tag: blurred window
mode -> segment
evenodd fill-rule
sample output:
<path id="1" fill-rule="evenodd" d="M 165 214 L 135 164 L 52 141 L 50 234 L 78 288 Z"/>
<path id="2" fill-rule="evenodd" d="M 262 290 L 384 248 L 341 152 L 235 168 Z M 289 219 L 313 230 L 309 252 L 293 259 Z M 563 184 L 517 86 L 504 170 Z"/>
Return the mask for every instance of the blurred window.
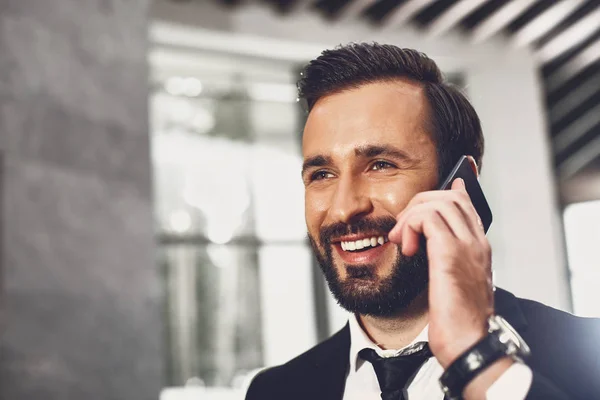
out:
<path id="1" fill-rule="evenodd" d="M 600 317 L 600 292 L 598 288 L 600 281 L 600 254 L 598 250 L 600 234 L 600 201 L 594 201 L 569 205 L 564 212 L 564 220 L 568 260 L 571 276 L 571 285 L 574 313 L 581 316 L 590 317 Z"/>
<path id="2" fill-rule="evenodd" d="M 154 74 L 151 100 L 152 152 L 154 167 L 155 215 L 159 248 L 159 258 L 166 289 L 165 321 L 168 356 L 167 369 L 169 386 L 189 385 L 239 387 L 247 373 L 271 362 L 265 343 L 269 336 L 264 327 L 268 319 L 261 307 L 266 303 L 270 314 L 288 311 L 290 296 L 295 296 L 297 302 L 312 293 L 310 280 L 299 286 L 298 272 L 303 267 L 310 272 L 311 262 L 303 215 L 303 188 L 300 176 L 301 160 L 299 149 L 302 114 L 297 103 L 294 83 L 285 79 L 249 76 L 242 60 L 232 60 L 230 64 L 239 68 L 195 70 L 193 75 Z M 314 319 L 314 311 L 304 299 L 293 313 L 305 319 Z M 307 349 L 315 342 L 314 323 L 306 323 L 307 332 L 301 332 Z M 289 279 L 268 279 L 287 269 Z M 291 77 L 294 71 L 284 71 Z"/>

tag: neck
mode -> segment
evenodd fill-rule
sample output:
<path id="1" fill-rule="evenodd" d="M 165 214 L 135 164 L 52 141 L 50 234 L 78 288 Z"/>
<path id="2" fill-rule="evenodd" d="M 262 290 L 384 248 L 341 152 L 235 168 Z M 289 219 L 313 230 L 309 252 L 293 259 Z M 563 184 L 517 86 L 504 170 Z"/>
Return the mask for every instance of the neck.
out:
<path id="1" fill-rule="evenodd" d="M 388 317 L 376 317 L 365 315 L 361 315 L 357 316 L 362 327 L 365 332 L 373 342 L 383 349 L 399 349 L 404 347 L 411 343 L 425 327 L 428 322 L 428 291 L 424 290 L 405 310 L 396 315 Z"/>

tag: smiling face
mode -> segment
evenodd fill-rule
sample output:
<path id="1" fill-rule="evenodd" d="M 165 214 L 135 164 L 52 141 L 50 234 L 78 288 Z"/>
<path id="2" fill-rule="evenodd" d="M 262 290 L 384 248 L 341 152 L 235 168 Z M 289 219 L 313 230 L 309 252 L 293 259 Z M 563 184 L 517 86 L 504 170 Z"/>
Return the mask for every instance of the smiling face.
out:
<path id="1" fill-rule="evenodd" d="M 303 135 L 303 179 L 305 186 L 305 210 L 307 227 L 312 246 L 333 294 L 342 306 L 352 312 L 380 316 L 395 314 L 407 306 L 427 285 L 427 267 L 424 252 L 410 258 L 403 256 L 397 246 L 387 242 L 387 234 L 395 224 L 395 218 L 418 192 L 434 189 L 438 181 L 436 147 L 425 127 L 428 110 L 426 99 L 419 84 L 397 80 L 392 82 L 372 83 L 323 97 L 316 102 L 309 115 Z"/>

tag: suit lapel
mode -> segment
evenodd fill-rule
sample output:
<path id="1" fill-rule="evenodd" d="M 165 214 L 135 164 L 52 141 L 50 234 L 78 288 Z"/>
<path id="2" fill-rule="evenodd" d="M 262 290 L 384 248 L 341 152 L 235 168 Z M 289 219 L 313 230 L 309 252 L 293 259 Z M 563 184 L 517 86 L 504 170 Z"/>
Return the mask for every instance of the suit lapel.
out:
<path id="1" fill-rule="evenodd" d="M 520 333 L 526 330 L 528 325 L 527 321 L 522 311 L 517 298 L 511 293 L 505 290 L 498 288 L 497 287 L 494 294 L 495 300 L 495 313 L 507 320 L 512 327 Z"/>
<path id="2" fill-rule="evenodd" d="M 314 368 L 312 370 L 314 375 L 312 387 L 308 388 L 310 399 L 325 400 L 342 400 L 344 391 L 346 377 L 349 366 L 350 336 L 348 323 L 344 328 L 334 335 L 330 340 L 330 345 L 315 358 Z"/>

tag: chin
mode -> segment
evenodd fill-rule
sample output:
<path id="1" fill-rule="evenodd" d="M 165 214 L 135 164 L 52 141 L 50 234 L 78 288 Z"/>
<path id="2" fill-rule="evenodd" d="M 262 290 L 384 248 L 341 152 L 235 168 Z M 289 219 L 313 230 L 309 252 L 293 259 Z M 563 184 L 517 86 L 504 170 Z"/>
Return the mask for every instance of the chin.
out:
<path id="1" fill-rule="evenodd" d="M 336 266 L 336 274 L 326 273 L 327 282 L 332 293 L 340 306 L 349 312 L 376 317 L 390 317 L 405 312 L 412 302 L 428 286 L 428 269 L 425 262 L 412 262 L 406 263 L 400 261 L 396 263 L 373 265 L 350 265 Z"/>
<path id="2" fill-rule="evenodd" d="M 309 236 L 315 255 L 333 296 L 342 307 L 352 313 L 382 317 L 396 315 L 406 309 L 417 295 L 427 288 L 428 282 L 428 268 L 425 249 L 421 249 L 414 257 L 402 257 L 399 248 L 389 243 L 367 257 L 345 257 L 336 247 L 328 246 L 324 248 Z M 344 258 L 352 258 L 352 262 Z"/>
<path id="3" fill-rule="evenodd" d="M 380 282 L 392 276 L 393 268 L 392 263 L 370 264 L 344 264 L 340 262 L 341 266 L 337 266 L 336 268 L 341 279 L 349 282 L 352 281 L 361 281 L 373 283 Z"/>

